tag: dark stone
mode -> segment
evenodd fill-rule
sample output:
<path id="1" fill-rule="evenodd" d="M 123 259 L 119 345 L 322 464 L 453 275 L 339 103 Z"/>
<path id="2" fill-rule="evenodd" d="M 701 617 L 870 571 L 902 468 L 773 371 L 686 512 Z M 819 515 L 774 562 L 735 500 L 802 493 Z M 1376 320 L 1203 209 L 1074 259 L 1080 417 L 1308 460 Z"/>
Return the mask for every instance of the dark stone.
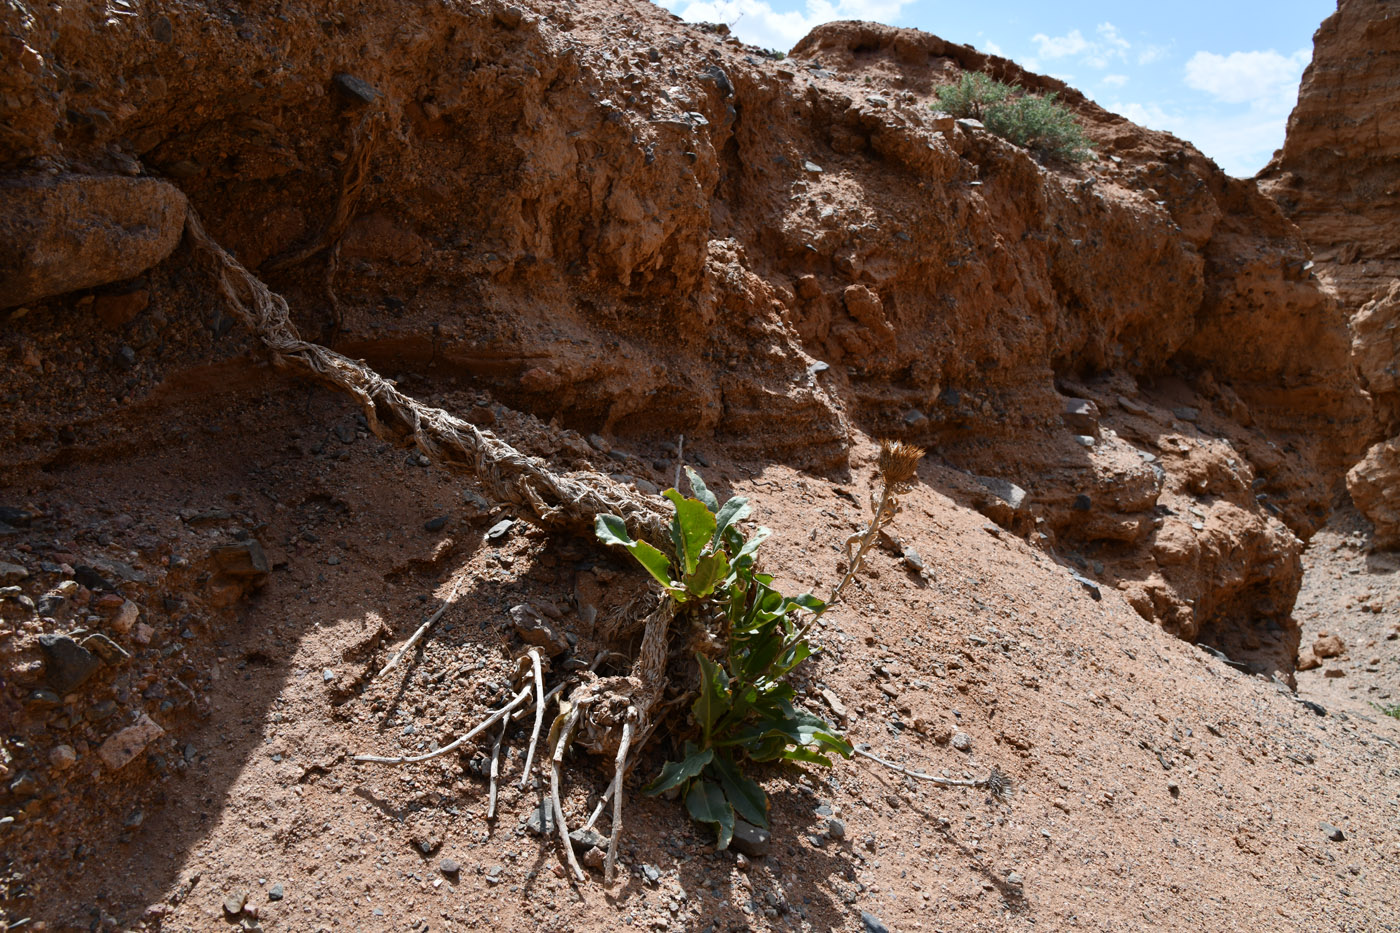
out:
<path id="1" fill-rule="evenodd" d="M 333 75 L 333 84 L 338 92 L 348 99 L 357 103 L 368 104 L 374 103 L 380 95 L 371 84 L 357 77 L 343 72 Z"/>
<path id="2" fill-rule="evenodd" d="M 861 911 L 861 917 L 864 933 L 890 933 L 889 927 L 873 914 L 867 911 Z"/>
<path id="3" fill-rule="evenodd" d="M 0 506 L 0 521 L 16 528 L 27 528 L 37 516 L 28 509 Z"/>
<path id="4" fill-rule="evenodd" d="M 1100 411 L 1096 403 L 1090 400 L 1075 398 L 1065 398 L 1061 414 L 1062 421 L 1069 429 L 1078 434 L 1098 437 L 1099 431 Z"/>
<path id="5" fill-rule="evenodd" d="M 731 846 L 737 851 L 751 858 L 760 858 L 766 856 L 771 848 L 771 834 L 768 830 L 757 827 L 743 820 L 736 820 Z"/>
<path id="6" fill-rule="evenodd" d="M 424 524 L 425 531 L 432 532 L 437 532 L 443 530 L 450 520 L 450 516 L 446 515 L 442 515 L 434 518 L 428 521 Z"/>
<path id="7" fill-rule="evenodd" d="M 961 398 L 960 392 L 956 389 L 951 387 L 943 390 L 938 397 L 939 402 L 948 407 L 956 407 L 960 404 Z"/>
<path id="8" fill-rule="evenodd" d="M 1078 494 L 1075 499 L 1072 507 L 1074 511 L 1090 511 L 1092 508 L 1092 499 L 1086 494 Z"/>
<path id="9" fill-rule="evenodd" d="M 98 657 L 66 635 L 46 634 L 39 637 L 40 648 L 45 657 L 45 674 L 47 682 L 59 696 L 68 694 L 85 682 L 102 665 Z"/>
<path id="10" fill-rule="evenodd" d="M 499 24 L 508 29 L 517 29 L 522 23 L 524 14 L 520 8 L 513 6 L 506 6 L 496 11 L 494 17 Z"/>
<path id="11" fill-rule="evenodd" d="M 723 69 L 717 65 L 712 64 L 707 69 L 705 74 L 708 79 L 713 82 L 723 97 L 727 98 L 733 96 L 734 90 L 732 83 Z"/>
<path id="12" fill-rule="evenodd" d="M 1325 822 L 1319 822 L 1318 827 L 1330 841 L 1339 842 L 1345 841 L 1346 837 L 1343 831 L 1332 824 Z"/>
<path id="13" fill-rule="evenodd" d="M 149 581 L 146 574 L 123 562 L 99 556 L 91 558 L 89 562 L 91 566 L 109 578 L 115 578 L 125 582 L 143 584 Z"/>
<path id="14" fill-rule="evenodd" d="M 153 21 L 151 29 L 153 38 L 158 42 L 165 44 L 169 44 L 173 42 L 173 26 L 168 16 L 160 15 Z"/>
<path id="15" fill-rule="evenodd" d="M 1079 583 L 1088 591 L 1090 596 L 1096 601 L 1100 601 L 1102 597 L 1101 591 L 1098 585 L 1093 581 L 1077 573 L 1070 574 L 1074 580 Z"/>
<path id="16" fill-rule="evenodd" d="M 268 892 L 268 897 L 269 901 L 280 901 L 285 895 L 284 885 L 280 882 L 273 885 Z"/>
<path id="17" fill-rule="evenodd" d="M 1311 711 L 1318 716 L 1327 716 L 1327 710 L 1322 706 L 1315 702 L 1307 700 L 1299 700 L 1300 704 L 1305 708 Z"/>
<path id="18" fill-rule="evenodd" d="M 86 565 L 78 565 L 75 569 L 74 578 L 79 584 L 90 590 L 99 591 L 116 591 L 116 586 L 105 578 L 94 568 Z"/>
<path id="19" fill-rule="evenodd" d="M 439 865 L 440 870 L 444 875 L 451 876 L 457 875 L 460 871 L 460 864 L 454 858 L 443 858 Z"/>
<path id="20" fill-rule="evenodd" d="M 29 693 L 25 700 L 25 705 L 32 709 L 50 709 L 61 705 L 61 698 L 54 691 L 43 689 L 35 689 Z"/>
<path id="21" fill-rule="evenodd" d="M 531 812 L 526 824 L 529 832 L 538 836 L 547 836 L 553 834 L 554 828 L 552 806 L 549 801 L 544 801 L 535 809 Z"/>
<path id="22" fill-rule="evenodd" d="M 609 841 L 599 833 L 591 829 L 587 830 L 579 829 L 573 831 L 569 834 L 571 843 L 576 853 L 582 854 L 595 847 L 606 849 Z"/>
<path id="23" fill-rule="evenodd" d="M 334 432 L 341 443 L 349 445 L 356 439 L 356 433 L 354 428 L 346 424 L 339 424 L 334 427 Z"/>

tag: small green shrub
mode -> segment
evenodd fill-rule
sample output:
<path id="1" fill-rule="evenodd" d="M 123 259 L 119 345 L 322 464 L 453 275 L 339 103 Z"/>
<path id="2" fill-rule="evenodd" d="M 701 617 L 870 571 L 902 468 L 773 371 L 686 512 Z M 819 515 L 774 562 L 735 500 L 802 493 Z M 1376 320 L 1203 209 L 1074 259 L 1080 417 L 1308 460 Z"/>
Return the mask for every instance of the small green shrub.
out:
<path id="1" fill-rule="evenodd" d="M 937 91 L 938 107 L 959 118 L 971 118 L 981 120 L 989 131 L 1014 144 L 1047 157 L 1073 162 L 1082 161 L 1090 156 L 1093 146 L 1071 111 L 1057 100 L 1055 92 L 1040 96 L 1025 93 L 1018 87 L 1000 82 L 980 72 L 966 72 L 956 84 L 945 86 Z"/>
<path id="2" fill-rule="evenodd" d="M 996 80 L 984 72 L 964 72 L 957 83 L 937 88 L 938 108 L 957 118 L 984 120 L 988 111 L 1009 98 L 1016 89 L 1012 86 Z"/>
<path id="3" fill-rule="evenodd" d="M 1400 719 L 1400 704 L 1383 705 L 1379 704 L 1373 704 L 1378 711 L 1385 715 L 1393 718 Z"/>
<path id="4" fill-rule="evenodd" d="M 786 678 L 814 652 L 796 618 L 800 610 L 819 615 L 828 604 L 810 593 L 788 598 L 773 588 L 774 578 L 757 570 L 757 548 L 770 532 L 765 527 L 746 537 L 737 524 L 751 513 L 746 499 L 737 496 L 721 504 L 696 472 L 686 468 L 696 498 L 687 498 L 673 488 L 664 494 L 676 506 L 671 529 L 672 555 L 630 536 L 621 518 L 607 514 L 597 517 L 595 531 L 601 542 L 624 547 L 678 605 L 721 615 L 728 647 L 718 659 L 696 652 L 702 682 L 690 712 L 698 735 L 685 742 L 681 761 L 669 761 L 645 792 L 655 795 L 678 789 L 692 818 L 716 827 L 718 849 L 726 849 L 733 835 L 736 816 L 762 828 L 768 827 L 768 796 L 758 784 L 744 774 L 743 763 L 785 760 L 830 766 L 832 753 L 849 758 L 854 750 L 830 723 L 794 705 L 795 691 Z"/>

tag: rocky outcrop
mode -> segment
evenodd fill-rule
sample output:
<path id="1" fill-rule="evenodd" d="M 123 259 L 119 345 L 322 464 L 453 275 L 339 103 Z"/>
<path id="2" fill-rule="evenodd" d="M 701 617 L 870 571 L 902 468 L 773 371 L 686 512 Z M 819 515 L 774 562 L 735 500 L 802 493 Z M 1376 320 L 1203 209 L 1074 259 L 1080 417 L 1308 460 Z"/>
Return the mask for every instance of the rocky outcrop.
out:
<path id="1" fill-rule="evenodd" d="M 1314 250 L 1315 270 L 1320 279 L 1335 290 L 1351 319 L 1353 363 L 1373 402 L 1369 440 L 1395 435 L 1400 429 L 1400 397 L 1396 377 L 1396 316 L 1400 293 L 1400 212 L 1394 195 L 1400 188 L 1400 118 L 1397 114 L 1396 74 L 1400 67 L 1400 12 L 1393 4 L 1366 0 L 1340 0 L 1337 9 L 1315 33 L 1313 61 L 1305 71 L 1283 148 L 1260 176 L 1260 184 L 1298 225 Z M 1383 548 L 1400 545 L 1393 493 L 1400 488 L 1394 440 L 1374 445 L 1347 476 L 1354 503 L 1375 524 L 1375 543 Z"/>
<path id="2" fill-rule="evenodd" d="M 68 175 L 64 176 L 24 176 L 0 180 L 0 200 L 5 204 L 0 214 L 0 309 L 83 289 L 133 278 L 167 257 L 179 242 L 185 219 L 186 200 L 178 188 L 157 178 Z"/>
<path id="3" fill-rule="evenodd" d="M 854 432 L 899 436 L 928 445 L 947 463 L 1021 495 L 965 497 L 1107 585 L 1128 591 L 1141 612 L 1191 639 L 1218 628 L 1288 627 L 1300 541 L 1323 521 L 1333 482 L 1355 458 L 1365 410 L 1347 362 L 1348 337 L 1334 301 L 1306 271 L 1307 245 L 1274 203 L 1176 138 L 1136 127 L 1054 80 L 920 32 L 854 22 L 821 26 L 783 61 L 643 4 L 418 6 L 375 0 L 351 16 L 314 2 L 269 18 L 191 2 L 148 17 L 91 18 L 69 4 L 3 23 L 30 56 L 0 79 L 0 172 L 19 177 L 44 160 L 167 178 L 190 198 L 213 235 L 289 299 L 302 329 L 387 372 L 468 384 L 507 405 L 585 432 L 719 444 L 738 457 L 843 472 Z M 75 351 L 52 324 L 87 307 L 82 289 L 43 302 L 4 336 L 18 365 L 0 377 L 0 397 L 26 400 L 0 428 L 8 468 L 46 464 L 112 442 L 110 425 L 217 360 L 239 360 L 245 348 L 202 280 L 177 257 L 149 272 L 144 298 L 104 317 L 90 336 L 89 405 L 42 391 L 49 360 Z M 972 125 L 948 124 L 929 108 L 938 87 L 970 68 L 1061 94 L 1097 145 L 1100 158 L 1080 166 L 1048 164 Z M 1100 432 L 1065 422 L 1066 399 L 1092 400 L 1100 411 Z M 488 407 L 469 415 L 487 425 L 498 416 Z"/>
<path id="4" fill-rule="evenodd" d="M 1400 548 L 1400 438 L 1394 438 L 1372 446 L 1360 462 L 1350 470 L 1347 476 L 1347 485 L 1355 505 L 1374 524 L 1373 543 L 1378 548 Z"/>
<path id="5" fill-rule="evenodd" d="M 1374 0 L 1340 0 L 1336 12 L 1325 20 L 1314 35 L 1314 58 L 1304 73 L 1282 150 L 1260 175 L 1260 185 L 1276 199 L 1313 247 L 1318 276 L 1335 287 L 1346 310 L 1355 311 L 1400 273 L 1400 204 L 1394 195 L 1400 190 L 1400 115 L 1396 76 L 1400 66 L 1400 11 L 1391 3 Z"/>

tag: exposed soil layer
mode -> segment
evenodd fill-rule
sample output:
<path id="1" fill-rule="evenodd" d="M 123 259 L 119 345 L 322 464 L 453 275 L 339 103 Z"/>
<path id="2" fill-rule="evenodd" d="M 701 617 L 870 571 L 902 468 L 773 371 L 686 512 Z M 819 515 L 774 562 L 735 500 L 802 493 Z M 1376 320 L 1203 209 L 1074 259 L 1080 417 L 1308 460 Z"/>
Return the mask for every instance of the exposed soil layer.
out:
<path id="1" fill-rule="evenodd" d="M 1308 247 L 1274 202 L 1173 137 L 1137 128 L 1054 81 L 925 34 L 854 22 L 821 27 L 782 60 L 643 4 L 372 3 L 347 13 L 336 3 L 175 4 L 120 13 L 85 4 L 0 10 L 0 33 L 19 67 L 0 70 L 0 576 L 2 918 L 40 928 L 279 928 L 870 929 L 862 910 L 895 928 L 1391 929 L 1398 914 L 1397 722 L 1353 707 L 1321 715 L 1292 694 L 1304 549 L 1372 428 L 1337 302 L 1307 268 Z M 594 613 L 641 591 L 640 577 L 590 540 L 549 535 L 420 455 L 379 441 L 345 400 L 281 374 L 228 313 L 204 259 L 181 235 L 188 210 L 290 303 L 301 333 L 370 364 L 411 394 L 492 431 L 559 473 L 598 469 L 644 496 L 672 483 L 678 447 L 722 490 L 750 495 L 774 535 L 767 568 L 792 587 L 829 587 L 846 537 L 864 520 L 874 436 L 896 436 L 933 449 L 896 525 L 900 552 L 880 551 L 853 599 L 828 615 L 802 696 L 884 757 L 957 776 L 1005 770 L 1016 784 L 1009 802 L 914 782 L 865 761 L 824 773 L 762 772 L 776 812 L 772 852 L 747 862 L 713 851 L 676 804 L 639 793 L 667 750 L 659 739 L 629 779 L 623 886 L 566 883 L 553 842 L 528 832 L 540 788 L 506 786 L 496 824 L 484 821 L 481 747 L 401 770 L 350 761 L 355 752 L 425 751 L 463 731 L 501 698 L 520 646 L 506 621 L 512 605 L 545 605 L 587 659 Z M 1099 147 L 1096 161 L 1054 165 L 929 107 L 937 87 L 973 67 L 1063 96 Z M 372 685 L 368 677 L 459 582 L 462 590 L 409 666 Z M 585 759 L 571 770 L 566 807 L 573 826 L 607 776 Z"/>
<path id="2" fill-rule="evenodd" d="M 630 781 L 623 887 L 607 892 L 595 879 L 577 893 L 559 876 L 556 846 L 526 829 L 541 790 L 515 791 L 526 724 L 512 737 L 499 820 L 485 822 L 484 744 L 430 763 L 397 769 L 348 761 L 349 754 L 423 751 L 458 734 L 498 700 L 520 647 L 509 633 L 506 608 L 528 600 L 553 602 L 582 634 L 576 599 L 636 582 L 628 567 L 589 542 L 551 539 L 519 522 L 504 543 L 482 541 L 499 516 L 464 505 L 459 482 L 354 430 L 355 416 L 339 399 L 272 380 L 220 407 L 182 409 L 204 442 L 38 475 L 22 492 L 51 515 L 14 543 L 40 551 L 53 539 L 86 555 L 119 554 L 150 575 L 146 587 L 126 584 L 155 635 L 131 660 L 101 671 L 59 707 L 27 712 L 11 750 L 40 786 L 12 833 L 6 910 L 66 929 L 102 919 L 163 929 L 218 929 L 227 897 L 246 893 L 269 928 L 613 929 L 626 924 L 672 929 L 860 929 L 863 909 L 896 928 L 1390 929 L 1400 907 L 1395 783 L 1400 722 L 1334 710 L 1321 717 L 1279 685 L 1247 674 L 1145 622 L 1113 588 L 1095 595 L 1065 567 L 940 492 L 951 471 L 928 465 L 893 530 L 924 559 L 922 575 L 887 550 L 876 553 L 855 600 L 830 614 L 803 696 L 817 710 L 836 697 L 852 739 L 893 760 L 956 777 L 999 767 L 1016 782 L 1010 801 L 912 782 L 868 763 L 841 763 L 832 773 L 759 772 L 775 803 L 773 852 L 742 869 L 732 853 L 715 854 L 677 805 L 638 793 L 663 751 L 658 747 Z M 697 449 L 718 487 L 753 496 L 763 521 L 779 529 L 769 568 L 794 589 L 833 579 L 842 540 L 860 521 L 872 450 L 857 443 L 852 481 L 839 485 L 770 462 L 733 460 L 708 445 Z M 265 542 L 271 573 L 253 600 L 221 609 L 214 584 L 180 584 L 139 540 L 159 539 L 155 554 L 196 555 L 246 529 Z M 168 731 L 121 771 L 90 780 L 104 734 L 138 710 L 148 710 Z M 362 692 L 361 686 L 461 577 L 468 583 L 408 666 Z M 581 760 L 568 787 L 567 809 L 576 824 L 608 773 Z M 57 743 L 74 747 L 78 762 L 60 772 L 48 763 Z M 665 462 L 664 449 L 641 446 L 627 453 Z M 36 572 L 32 593 L 63 576 Z M 170 609 L 157 595 L 170 589 L 183 604 Z M 176 645 L 179 681 L 164 659 Z M 445 514 L 450 520 L 434 533 L 423 524 Z"/>

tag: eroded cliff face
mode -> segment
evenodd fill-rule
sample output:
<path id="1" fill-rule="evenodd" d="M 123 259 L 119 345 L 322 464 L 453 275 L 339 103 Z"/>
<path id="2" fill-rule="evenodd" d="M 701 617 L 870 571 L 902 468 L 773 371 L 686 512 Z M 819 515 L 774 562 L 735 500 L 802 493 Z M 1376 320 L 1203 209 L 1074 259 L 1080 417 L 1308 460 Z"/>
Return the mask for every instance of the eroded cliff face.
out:
<path id="1" fill-rule="evenodd" d="M 1395 433 L 1400 430 L 1400 389 L 1396 383 L 1396 329 L 1400 306 L 1400 217 L 1395 195 L 1400 189 L 1400 118 L 1394 110 L 1395 75 L 1400 66 L 1400 5 L 1374 0 L 1341 0 L 1335 13 L 1323 22 L 1314 37 L 1314 59 L 1304 74 L 1283 149 L 1260 175 L 1260 187 L 1276 199 L 1314 249 L 1315 272 L 1336 292 L 1351 323 L 1353 365 L 1373 405 L 1367 440 L 1378 441 L 1348 474 L 1347 483 L 1355 504 L 1375 525 L 1374 544 L 1385 548 L 1400 545 L 1400 473 L 1397 469 Z"/>
<path id="2" fill-rule="evenodd" d="M 19 67 L 0 76 L 0 171 L 58 218 L 80 203 L 114 245 L 147 229 L 124 200 L 104 196 L 115 175 L 159 187 L 162 203 L 189 200 L 217 239 L 289 299 L 303 331 L 440 395 L 461 384 L 562 426 L 573 440 L 539 452 L 569 463 L 598 457 L 573 431 L 631 438 L 709 437 L 737 457 L 841 473 L 854 432 L 907 437 L 970 476 L 958 496 L 1125 593 L 1147 618 L 1288 673 L 1297 639 L 1289 612 L 1298 584 L 1301 541 L 1324 520 L 1331 483 L 1354 459 L 1366 412 L 1347 361 L 1347 334 L 1336 304 L 1310 273 L 1300 233 L 1252 183 L 1229 178 L 1187 144 L 1105 112 L 1056 81 L 915 31 L 852 23 L 820 27 L 783 62 L 643 4 L 598 2 L 582 7 L 377 3 L 348 11 L 327 3 L 252 5 L 239 12 L 192 1 L 140 16 L 107 16 L 81 5 L 2 14 Z M 3 337 L 13 359 L 3 378 L 5 468 L 11 475 L 137 443 L 158 430 L 161 400 L 236 380 L 249 346 L 219 309 L 211 283 L 184 249 L 92 279 L 79 246 L 56 233 L 42 244 L 47 265 L 73 274 L 39 277 L 35 252 L 12 251 L 3 272 L 13 307 Z M 1099 158 L 1083 166 L 1046 165 L 976 127 L 938 118 L 929 107 L 935 88 L 969 68 L 1063 95 L 1097 144 Z M 11 208 L 0 224 L 6 242 L 20 242 L 32 213 Z M 485 424 L 497 419 L 488 405 L 468 413 Z"/>
<path id="3" fill-rule="evenodd" d="M 1336 289 L 1345 310 L 1353 312 L 1387 286 L 1400 267 L 1400 212 L 1396 199 L 1400 177 L 1394 154 L 1400 150 L 1400 114 L 1396 114 L 1394 76 L 1400 65 L 1400 6 L 1387 0 L 1340 0 L 1336 12 L 1323 22 L 1314 36 L 1314 58 L 1304 73 L 1282 151 L 1259 175 L 1261 187 L 1275 198 L 1312 246 L 1319 276 Z"/>

